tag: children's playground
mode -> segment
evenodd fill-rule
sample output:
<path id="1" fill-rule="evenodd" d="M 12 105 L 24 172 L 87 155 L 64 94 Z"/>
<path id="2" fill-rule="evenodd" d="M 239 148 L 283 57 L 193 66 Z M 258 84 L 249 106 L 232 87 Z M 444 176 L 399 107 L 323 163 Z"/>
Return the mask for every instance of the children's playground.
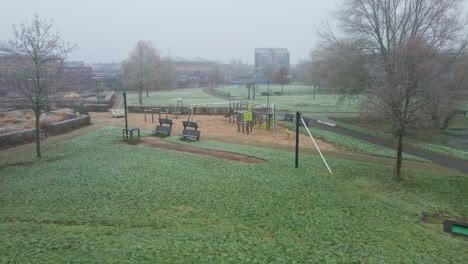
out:
<path id="1" fill-rule="evenodd" d="M 247 134 L 247 129 L 241 130 L 233 119 L 229 123 L 229 118 L 222 115 L 195 115 L 190 116 L 190 121 L 198 124 L 197 130 L 201 132 L 200 140 L 208 140 L 246 145 L 281 149 L 294 148 L 295 144 L 295 132 L 282 126 L 280 121 L 276 123 L 275 128 L 265 129 L 258 125 L 252 126 L 252 130 Z M 151 114 L 147 114 L 145 123 L 145 113 L 128 113 L 128 126 L 138 128 L 142 131 L 153 132 L 159 124 L 159 113 L 154 113 L 154 122 L 152 119 Z M 119 135 L 125 126 L 125 122 L 124 118 L 113 118 L 110 113 L 94 112 L 91 115 L 93 123 L 111 126 L 110 130 L 113 135 Z M 183 123 L 189 119 L 189 115 L 185 114 L 174 115 L 170 114 L 161 114 L 161 119 L 168 119 L 172 121 L 171 137 L 182 137 L 184 128 Z M 309 136 L 301 132 L 300 139 L 301 148 L 315 148 Z M 337 148 L 332 145 L 316 139 L 317 143 L 321 150 L 333 150 Z M 159 136 L 141 137 L 142 142 L 159 141 Z"/>

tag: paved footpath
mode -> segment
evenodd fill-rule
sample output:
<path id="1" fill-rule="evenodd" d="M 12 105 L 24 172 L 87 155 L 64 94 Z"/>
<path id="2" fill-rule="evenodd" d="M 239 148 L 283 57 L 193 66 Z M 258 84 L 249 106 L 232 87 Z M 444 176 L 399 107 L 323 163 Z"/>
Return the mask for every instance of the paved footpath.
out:
<path id="1" fill-rule="evenodd" d="M 403 147 L 403 152 L 408 154 L 422 158 L 430 161 L 436 164 L 463 172 L 468 173 L 468 161 L 433 152 L 418 148 L 406 143 Z M 326 130 L 341 134 L 372 143 L 373 144 L 385 147 L 391 149 L 396 150 L 397 144 L 395 140 L 385 139 L 380 138 L 373 136 L 350 130 L 340 127 L 334 126 L 336 127 L 329 126 L 318 122 L 315 122 L 309 127 L 313 128 L 314 126 L 324 130 Z"/>

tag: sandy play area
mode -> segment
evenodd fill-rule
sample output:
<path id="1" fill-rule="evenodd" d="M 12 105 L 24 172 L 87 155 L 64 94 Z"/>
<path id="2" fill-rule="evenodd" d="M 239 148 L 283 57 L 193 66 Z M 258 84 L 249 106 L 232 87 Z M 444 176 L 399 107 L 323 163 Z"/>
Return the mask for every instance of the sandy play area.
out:
<path id="1" fill-rule="evenodd" d="M 248 135 L 246 133 L 238 132 L 236 124 L 230 123 L 228 119 L 223 116 L 213 115 L 195 115 L 192 120 L 198 123 L 201 134 L 200 140 L 211 140 L 229 143 L 241 144 L 262 147 L 286 150 L 294 150 L 295 146 L 295 135 L 294 131 L 290 131 L 289 138 L 284 129 L 278 121 L 275 130 L 264 130 L 257 126 L 254 127 L 252 132 Z M 129 113 L 128 118 L 128 126 L 138 128 L 145 131 L 154 131 L 159 118 L 158 114 L 154 114 L 154 123 L 151 122 L 151 114 L 147 114 L 147 121 L 144 120 L 144 114 L 136 113 Z M 125 127 L 124 118 L 112 118 L 111 113 L 100 113 L 96 112 L 91 114 L 91 123 L 111 126 L 114 121 L 114 134 L 121 133 L 121 128 Z M 188 115 L 179 115 L 177 119 L 175 115 L 169 115 L 168 118 L 172 119 L 174 123 L 171 136 L 180 136 L 183 130 L 182 121 L 187 121 Z M 301 148 L 315 148 L 310 136 L 300 135 L 300 144 Z M 317 139 L 315 139 L 321 150 L 332 150 L 337 149 L 333 146 Z"/>

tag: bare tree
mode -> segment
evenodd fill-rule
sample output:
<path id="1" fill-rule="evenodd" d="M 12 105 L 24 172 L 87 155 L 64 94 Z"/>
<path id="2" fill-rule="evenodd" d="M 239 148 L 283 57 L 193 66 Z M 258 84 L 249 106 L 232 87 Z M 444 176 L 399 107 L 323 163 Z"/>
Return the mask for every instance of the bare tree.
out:
<path id="1" fill-rule="evenodd" d="M 161 66 L 159 72 L 159 77 L 158 83 L 163 87 L 164 87 L 170 91 L 172 90 L 172 88 L 176 71 L 175 63 L 173 61 L 170 57 L 167 57 L 161 60 Z"/>
<path id="2" fill-rule="evenodd" d="M 53 22 L 45 19 L 41 19 L 36 13 L 31 21 L 26 21 L 19 24 L 19 26 L 13 26 L 13 34 L 14 38 L 9 42 L 11 49 L 15 54 L 16 59 L 14 64 L 11 78 L 13 79 L 15 85 L 29 101 L 29 105 L 35 114 L 35 136 L 37 157 L 41 157 L 40 132 L 40 116 L 50 109 L 48 97 L 52 94 L 56 93 L 61 90 L 64 86 L 58 84 L 58 78 L 63 68 L 63 64 L 68 54 L 76 48 L 76 45 L 72 45 L 64 43 L 59 33 L 52 30 Z"/>
<path id="3" fill-rule="evenodd" d="M 349 40 L 337 40 L 330 45 L 321 47 L 314 50 L 311 54 L 312 62 L 310 72 L 311 84 L 315 85 L 320 82 L 342 94 L 348 96 L 356 95 L 362 93 L 368 85 L 369 79 L 369 73 L 366 55 L 360 47 L 358 42 Z M 342 101 L 345 97 L 344 95 L 341 99 Z"/>
<path id="4" fill-rule="evenodd" d="M 231 59 L 230 64 L 232 68 L 232 78 L 236 80 L 250 80 L 252 77 L 252 70 L 250 66 L 246 63 L 245 63 L 240 59 L 237 60 L 232 60 Z"/>
<path id="5" fill-rule="evenodd" d="M 216 65 L 213 66 L 209 75 L 210 86 L 213 87 L 218 87 L 219 84 L 223 84 L 225 80 L 225 75 L 220 68 L 220 66 L 216 64 Z"/>
<path id="6" fill-rule="evenodd" d="M 468 76 L 465 71 L 468 67 L 468 56 L 464 54 L 456 59 L 451 67 L 447 67 L 445 63 L 439 64 L 437 66 L 440 73 L 434 83 L 437 85 L 428 86 L 428 95 L 430 98 L 431 103 L 427 107 L 427 112 L 429 113 L 433 126 L 437 129 L 443 130 L 447 128 L 450 122 L 455 116 L 455 107 L 457 107 L 457 100 L 463 96 L 463 92 L 467 90 Z M 450 59 L 442 55 L 442 59 Z"/>
<path id="7" fill-rule="evenodd" d="M 269 63 L 265 65 L 262 70 L 262 76 L 264 79 L 271 80 L 274 74 L 279 70 L 277 65 L 272 63 Z"/>
<path id="8" fill-rule="evenodd" d="M 284 85 L 288 84 L 290 83 L 289 70 L 288 68 L 284 67 L 281 68 L 275 73 L 272 78 L 275 83 L 281 84 L 282 88 L 282 89 L 281 93 L 283 94 L 284 90 L 283 92 Z"/>
<path id="9" fill-rule="evenodd" d="M 159 53 L 150 41 L 141 41 L 143 40 L 137 42 L 137 43 L 133 50 L 131 51 L 127 60 L 123 62 L 124 74 L 124 79 L 127 84 L 132 87 L 135 87 L 138 93 L 139 104 L 143 105 L 143 90 L 146 88 L 148 96 L 150 86 L 156 88 L 159 79 L 160 65 L 161 65 Z"/>
<path id="10" fill-rule="evenodd" d="M 423 118 L 424 112 L 432 102 L 428 92 L 431 87 L 448 85 L 441 79 L 437 79 L 455 60 L 466 47 L 467 33 L 466 21 L 462 16 L 461 0 L 343 0 L 336 16 L 342 30 L 348 39 L 354 39 L 369 59 L 369 71 L 371 78 L 365 90 L 367 97 L 366 104 L 371 112 L 387 117 L 393 123 L 398 140 L 396 165 L 394 177 L 397 181 L 402 180 L 401 174 L 403 143 L 406 132 L 410 125 L 418 122 Z M 335 47 L 339 44 L 338 38 L 330 31 L 320 33 L 324 40 Z M 436 61 L 441 54 L 446 58 L 443 63 Z"/>

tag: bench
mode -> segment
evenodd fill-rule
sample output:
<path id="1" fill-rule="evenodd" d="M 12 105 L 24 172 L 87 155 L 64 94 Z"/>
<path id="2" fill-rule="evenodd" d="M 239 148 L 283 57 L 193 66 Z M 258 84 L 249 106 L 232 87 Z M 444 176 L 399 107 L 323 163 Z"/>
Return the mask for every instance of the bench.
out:
<path id="1" fill-rule="evenodd" d="M 171 131 L 172 127 L 168 126 L 156 126 L 155 132 L 154 130 L 153 132 L 154 134 L 158 134 L 169 135 L 171 134 Z"/>
<path id="2" fill-rule="evenodd" d="M 273 92 L 273 95 L 277 96 L 281 96 L 282 94 L 282 92 Z"/>
<path id="3" fill-rule="evenodd" d="M 293 121 L 294 117 L 294 114 L 290 114 L 286 113 L 282 118 L 286 121 Z"/>
<path id="4" fill-rule="evenodd" d="M 199 140 L 201 131 L 188 129 L 184 129 L 182 133 L 182 136 L 185 138 L 194 139 Z"/>
<path id="5" fill-rule="evenodd" d="M 196 131 L 198 128 L 198 123 L 194 122 L 187 121 L 183 121 L 183 126 L 185 130 L 188 127 L 194 128 Z"/>
<path id="6" fill-rule="evenodd" d="M 171 128 L 173 124 L 173 121 L 170 119 L 164 119 L 160 118 L 159 121 L 161 127 L 163 124 L 167 124 L 170 125 Z"/>

